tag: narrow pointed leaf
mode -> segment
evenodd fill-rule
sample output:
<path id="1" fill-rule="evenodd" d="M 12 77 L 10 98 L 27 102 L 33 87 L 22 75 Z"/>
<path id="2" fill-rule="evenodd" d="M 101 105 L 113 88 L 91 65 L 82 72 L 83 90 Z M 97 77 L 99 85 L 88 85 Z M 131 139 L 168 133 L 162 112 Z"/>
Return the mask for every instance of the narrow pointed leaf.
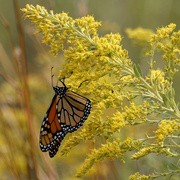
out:
<path id="1" fill-rule="evenodd" d="M 137 68 L 139 73 L 142 78 L 142 75 L 143 77 L 142 72 L 140 65 L 138 64 Z"/>
<path id="2" fill-rule="evenodd" d="M 167 96 L 168 95 L 162 94 L 164 104 L 169 108 L 170 106 Z"/>
<path id="3" fill-rule="evenodd" d="M 141 77 L 141 76 L 135 64 L 134 63 L 133 70 L 134 68 L 134 72 L 136 76 L 137 77 L 139 77 L 137 78 Z"/>

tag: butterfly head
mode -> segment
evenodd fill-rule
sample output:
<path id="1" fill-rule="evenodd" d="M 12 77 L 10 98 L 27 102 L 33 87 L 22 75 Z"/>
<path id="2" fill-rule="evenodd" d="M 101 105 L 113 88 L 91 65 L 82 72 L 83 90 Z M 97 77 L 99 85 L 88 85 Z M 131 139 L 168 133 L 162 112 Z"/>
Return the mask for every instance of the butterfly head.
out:
<path id="1" fill-rule="evenodd" d="M 64 95 L 67 90 L 68 92 L 68 88 L 66 87 L 62 87 L 57 86 L 53 87 L 54 90 L 56 95 L 64 96 L 62 95 Z"/>

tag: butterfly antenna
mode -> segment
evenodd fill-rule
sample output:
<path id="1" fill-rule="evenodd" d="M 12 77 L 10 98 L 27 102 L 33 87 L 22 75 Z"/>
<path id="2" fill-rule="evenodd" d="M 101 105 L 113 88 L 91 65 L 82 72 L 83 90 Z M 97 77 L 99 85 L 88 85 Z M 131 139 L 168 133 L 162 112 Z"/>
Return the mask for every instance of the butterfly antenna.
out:
<path id="1" fill-rule="evenodd" d="M 64 85 L 62 86 L 66 87 L 65 83 L 61 80 L 58 80 Z"/>
<path id="2" fill-rule="evenodd" d="M 52 87 L 54 87 L 53 84 L 53 77 L 54 75 L 52 73 L 53 65 L 51 68 L 51 79 Z"/>

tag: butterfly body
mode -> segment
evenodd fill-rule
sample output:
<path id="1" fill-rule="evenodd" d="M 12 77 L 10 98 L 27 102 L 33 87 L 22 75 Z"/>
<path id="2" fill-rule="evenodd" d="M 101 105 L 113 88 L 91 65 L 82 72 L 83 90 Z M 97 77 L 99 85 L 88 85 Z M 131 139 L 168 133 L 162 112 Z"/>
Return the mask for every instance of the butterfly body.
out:
<path id="1" fill-rule="evenodd" d="M 55 86 L 53 88 L 55 92 L 55 94 L 49 107 L 45 116 L 41 127 L 40 136 L 40 147 L 43 152 L 45 152 L 49 151 L 49 156 L 52 157 L 56 154 L 61 143 L 67 133 L 71 133 L 75 131 L 81 126 L 82 126 L 84 122 L 88 117 L 90 113 L 91 108 L 91 104 L 90 100 L 72 91 L 69 91 L 67 87 L 66 86 L 62 87 Z"/>
<path id="2" fill-rule="evenodd" d="M 68 88 L 66 86 L 64 87 L 54 86 L 56 87 L 53 87 L 54 91 L 55 91 L 55 95 L 60 95 L 61 99 L 65 94 L 67 90 L 68 92 Z"/>

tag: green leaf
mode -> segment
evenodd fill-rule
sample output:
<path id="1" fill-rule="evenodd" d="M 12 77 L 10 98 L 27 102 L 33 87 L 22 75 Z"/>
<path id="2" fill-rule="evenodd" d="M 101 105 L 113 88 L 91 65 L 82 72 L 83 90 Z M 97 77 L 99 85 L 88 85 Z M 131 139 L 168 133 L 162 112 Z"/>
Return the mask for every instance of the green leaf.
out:
<path id="1" fill-rule="evenodd" d="M 147 89 L 147 86 L 143 84 L 138 84 L 135 86 L 143 87 L 141 88 Z"/>
<path id="2" fill-rule="evenodd" d="M 135 122 L 130 125 L 138 125 L 143 123 L 143 121 L 139 122 Z"/>
<path id="3" fill-rule="evenodd" d="M 137 68 L 139 73 L 140 73 L 141 78 L 143 75 L 142 76 L 142 71 L 140 65 L 138 64 Z"/>
<path id="4" fill-rule="evenodd" d="M 172 96 L 175 97 L 175 91 L 173 87 L 172 90 Z"/>
<path id="5" fill-rule="evenodd" d="M 171 162 L 172 167 L 177 170 L 179 170 L 180 168 L 174 164 L 172 163 Z"/>
<path id="6" fill-rule="evenodd" d="M 178 165 L 180 161 L 180 158 L 177 162 Z"/>
<path id="7" fill-rule="evenodd" d="M 141 78 L 141 74 L 138 70 L 135 64 L 134 63 L 133 67 L 135 75 L 139 78 L 140 76 Z"/>
<path id="8" fill-rule="evenodd" d="M 166 94 L 162 94 L 164 104 L 169 108 L 170 108 L 170 106 L 168 98 Z"/>
<path id="9" fill-rule="evenodd" d="M 179 103 L 178 101 L 177 106 L 179 109 Z"/>

